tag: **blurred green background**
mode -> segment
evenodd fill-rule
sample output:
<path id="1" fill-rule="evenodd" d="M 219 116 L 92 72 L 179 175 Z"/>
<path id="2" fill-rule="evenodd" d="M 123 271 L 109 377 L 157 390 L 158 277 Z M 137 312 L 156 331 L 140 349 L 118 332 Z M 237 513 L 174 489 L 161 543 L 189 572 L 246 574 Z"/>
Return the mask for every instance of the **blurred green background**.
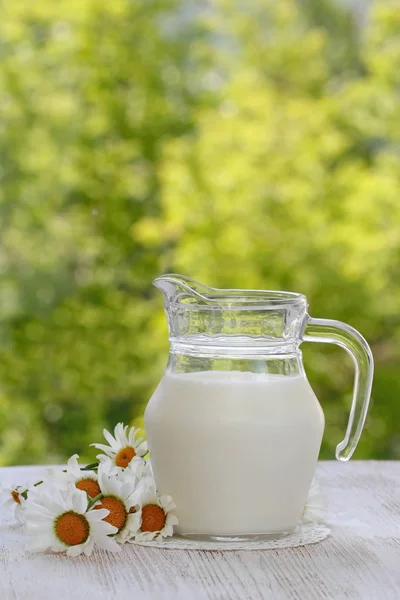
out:
<path id="1" fill-rule="evenodd" d="M 377 366 L 369 418 L 355 458 L 400 458 L 400 2 L 378 1 L 361 11 L 320 0 L 217 0 L 210 2 L 139 0 L 2 0 L 0 9 L 0 464 L 58 462 L 75 452 L 89 460 L 88 443 L 100 441 L 102 428 L 139 420 L 166 363 L 168 343 L 161 296 L 150 284 L 160 272 L 180 272 L 214 286 L 284 289 L 307 294 L 312 316 L 344 320 L 360 330 L 371 344 Z M 325 411 L 327 425 L 321 457 L 333 459 L 335 446 L 344 434 L 351 397 L 353 369 L 344 351 L 322 345 L 303 345 L 307 373 Z"/>

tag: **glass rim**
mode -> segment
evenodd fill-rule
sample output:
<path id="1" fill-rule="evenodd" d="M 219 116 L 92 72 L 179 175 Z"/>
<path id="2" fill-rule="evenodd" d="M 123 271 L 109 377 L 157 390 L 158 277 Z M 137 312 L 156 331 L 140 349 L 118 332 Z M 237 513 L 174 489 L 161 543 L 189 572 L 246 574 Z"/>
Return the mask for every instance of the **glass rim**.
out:
<path id="1" fill-rule="evenodd" d="M 171 303 L 180 308 L 191 309 L 216 311 L 225 310 L 247 310 L 276 309 L 299 305 L 307 305 L 307 299 L 305 295 L 300 293 L 292 292 L 269 290 L 245 290 L 228 289 L 222 290 L 218 293 L 208 295 L 205 301 L 199 303 L 198 299 L 190 294 L 182 293 L 178 295 Z M 184 302 L 185 298 L 189 302 Z"/>
<path id="2" fill-rule="evenodd" d="M 186 276 L 174 274 L 165 274 L 153 280 L 153 284 L 164 292 L 166 306 L 178 306 L 186 309 L 211 310 L 244 310 L 277 309 L 286 307 L 307 305 L 307 299 L 305 295 L 297 292 L 274 290 L 226 288 L 217 288 L 204 285 Z"/>

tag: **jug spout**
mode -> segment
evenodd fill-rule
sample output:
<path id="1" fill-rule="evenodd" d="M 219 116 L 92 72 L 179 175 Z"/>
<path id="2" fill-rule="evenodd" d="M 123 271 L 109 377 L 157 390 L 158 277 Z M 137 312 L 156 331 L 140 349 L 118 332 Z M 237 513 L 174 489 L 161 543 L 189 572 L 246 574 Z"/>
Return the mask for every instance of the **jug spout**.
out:
<path id="1" fill-rule="evenodd" d="M 168 274 L 157 277 L 153 281 L 153 285 L 159 289 L 164 295 L 164 299 L 166 307 L 184 297 L 190 301 L 190 298 L 193 298 L 193 302 L 198 301 L 202 303 L 209 301 L 206 295 L 207 287 L 186 276 L 175 274 Z"/>

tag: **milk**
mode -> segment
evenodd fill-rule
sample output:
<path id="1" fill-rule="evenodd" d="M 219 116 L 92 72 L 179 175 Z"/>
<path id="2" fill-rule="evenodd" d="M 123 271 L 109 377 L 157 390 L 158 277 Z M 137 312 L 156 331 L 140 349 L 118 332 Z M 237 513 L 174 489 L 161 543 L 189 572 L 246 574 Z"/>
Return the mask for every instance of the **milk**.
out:
<path id="1" fill-rule="evenodd" d="M 283 376 L 234 371 L 206 371 L 197 373 L 165 374 L 146 409 L 145 426 L 154 473 L 160 493 L 171 495 L 177 506 L 180 533 L 216 536 L 229 536 L 285 533 L 293 531 L 300 519 L 315 470 L 324 427 L 323 412 L 310 385 L 304 376 Z"/>

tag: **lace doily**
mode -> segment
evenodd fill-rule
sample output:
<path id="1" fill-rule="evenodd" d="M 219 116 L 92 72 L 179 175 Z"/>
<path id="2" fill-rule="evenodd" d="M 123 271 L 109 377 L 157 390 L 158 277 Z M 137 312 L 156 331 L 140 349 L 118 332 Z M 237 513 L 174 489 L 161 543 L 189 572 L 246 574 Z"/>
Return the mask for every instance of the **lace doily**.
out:
<path id="1" fill-rule="evenodd" d="M 319 542 L 327 538 L 330 533 L 330 528 L 324 524 L 309 524 L 301 523 L 292 534 L 276 540 L 250 541 L 245 541 L 241 540 L 229 542 L 205 541 L 193 540 L 177 536 L 160 540 L 156 540 L 144 542 L 135 541 L 134 544 L 145 546 L 158 548 L 184 550 L 261 550 L 290 548 L 302 546 Z"/>

